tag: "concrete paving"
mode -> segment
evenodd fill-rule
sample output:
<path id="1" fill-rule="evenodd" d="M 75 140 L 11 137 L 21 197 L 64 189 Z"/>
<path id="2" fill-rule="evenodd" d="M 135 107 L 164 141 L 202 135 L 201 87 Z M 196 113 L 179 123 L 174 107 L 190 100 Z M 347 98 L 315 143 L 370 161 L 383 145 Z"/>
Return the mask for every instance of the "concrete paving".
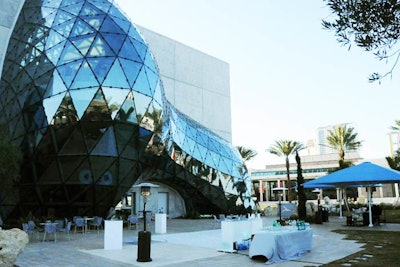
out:
<path id="1" fill-rule="evenodd" d="M 50 266 L 64 266 L 68 267 L 83 266 L 114 266 L 118 267 L 137 266 L 155 267 L 160 266 L 224 266 L 265 266 L 265 259 L 250 259 L 245 250 L 238 253 L 228 253 L 218 251 L 221 241 L 221 234 L 220 225 L 212 219 L 200 219 L 196 220 L 182 219 L 169 219 L 167 223 L 167 234 L 154 234 L 154 221 L 150 227 L 152 232 L 151 253 L 152 262 L 137 262 L 137 241 L 138 231 L 142 229 L 141 225 L 135 230 L 123 229 L 123 248 L 119 250 L 104 250 L 104 233 L 95 231 L 85 234 L 78 233 L 72 234 L 70 241 L 65 234 L 59 234 L 56 242 L 39 242 L 35 235 L 30 237 L 30 242 L 22 253 L 17 257 L 16 266 L 23 267 L 39 266 L 43 267 Z M 312 224 L 313 234 L 313 242 L 312 251 L 293 261 L 272 264 L 278 267 L 319 266 L 345 257 L 361 250 L 362 244 L 349 240 L 344 240 L 344 235 L 333 233 L 333 229 L 350 229 L 349 226 L 345 226 L 345 220 L 337 217 L 330 217 L 329 221 L 322 224 Z M 400 225 L 392 224 L 386 224 L 372 228 L 366 227 L 351 227 L 351 229 L 376 230 L 385 230 L 400 231 Z M 263 217 L 263 227 L 271 226 L 276 218 L 272 217 Z"/>

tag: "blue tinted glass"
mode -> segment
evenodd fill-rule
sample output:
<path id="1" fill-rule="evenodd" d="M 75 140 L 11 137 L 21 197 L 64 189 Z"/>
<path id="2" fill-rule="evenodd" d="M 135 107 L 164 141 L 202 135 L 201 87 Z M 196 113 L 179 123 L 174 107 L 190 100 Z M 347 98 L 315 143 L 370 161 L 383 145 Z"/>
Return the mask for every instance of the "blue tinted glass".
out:
<path id="1" fill-rule="evenodd" d="M 76 60 L 81 58 L 82 56 L 79 52 L 75 47 L 75 46 L 68 41 L 66 41 L 65 46 L 59 61 L 58 63 L 59 65 Z"/>
<path id="2" fill-rule="evenodd" d="M 123 103 L 117 114 L 116 118 L 121 121 L 124 122 L 138 123 L 137 119 L 137 115 L 135 109 L 135 108 L 132 91 L 127 96 L 127 97 Z"/>
<path id="3" fill-rule="evenodd" d="M 147 51 L 147 46 L 136 40 L 132 38 L 130 38 L 130 39 L 142 61 L 144 62 Z"/>
<path id="4" fill-rule="evenodd" d="M 66 38 L 70 36 L 69 35 L 73 27 L 75 19 L 71 19 L 71 20 L 64 22 L 64 23 L 57 26 L 53 26 L 53 30 L 57 31 L 59 33 Z"/>
<path id="5" fill-rule="evenodd" d="M 95 15 L 103 13 L 95 6 L 88 2 L 85 2 L 83 7 L 80 12 L 81 17 L 82 16 L 87 15 Z"/>
<path id="6" fill-rule="evenodd" d="M 89 57 L 102 57 L 106 56 L 113 57 L 115 56 L 111 49 L 106 42 L 102 39 L 100 35 L 98 35 L 91 48 L 88 54 Z"/>
<path id="7" fill-rule="evenodd" d="M 106 17 L 100 29 L 100 32 L 108 33 L 123 34 L 125 34 L 124 33 L 120 27 L 113 21 L 108 17 Z"/>
<path id="8" fill-rule="evenodd" d="M 151 92 L 152 92 L 151 95 L 154 95 L 155 88 L 157 84 L 158 80 L 158 75 L 156 74 L 152 71 L 149 68 L 145 67 L 146 72 Z"/>
<path id="9" fill-rule="evenodd" d="M 67 91 L 67 89 L 65 86 L 65 85 L 62 80 L 57 71 L 54 71 L 52 76 L 52 80 L 49 84 L 45 94 L 43 97 L 44 98 L 50 97 L 50 96 L 54 95 Z"/>
<path id="10" fill-rule="evenodd" d="M 131 27 L 131 23 L 124 19 L 120 19 L 122 18 L 112 16 L 112 17 L 114 21 L 124 32 L 128 32 L 130 27 Z"/>
<path id="11" fill-rule="evenodd" d="M 58 10 L 57 14 L 54 20 L 54 25 L 57 25 L 62 24 L 68 21 L 75 19 L 75 16 L 69 13 L 62 10 Z"/>
<path id="12" fill-rule="evenodd" d="M 160 80 L 158 78 L 158 82 L 155 88 L 154 94 L 153 97 L 154 101 L 155 101 L 161 106 L 163 106 L 163 89 L 162 89 Z"/>
<path id="13" fill-rule="evenodd" d="M 63 10 L 76 16 L 77 15 L 78 15 L 82 7 L 83 3 L 83 1 L 75 1 L 75 3 L 72 3 L 64 8 L 62 8 Z M 63 4 L 65 4 L 64 2 Z"/>
<path id="14" fill-rule="evenodd" d="M 52 120 L 64 97 L 64 95 L 60 94 L 58 95 L 52 96 L 51 98 L 47 98 L 43 100 L 43 105 L 44 109 L 47 119 L 47 123 L 50 124 Z"/>
<path id="15" fill-rule="evenodd" d="M 120 89 L 104 87 L 102 89 L 109 108 L 112 112 L 112 113 L 111 117 L 114 118 L 118 111 L 121 107 L 130 91 L 131 90 L 125 89 Z M 133 102 L 132 100 L 131 104 L 133 108 L 134 107 Z"/>
<path id="16" fill-rule="evenodd" d="M 110 70 L 108 74 L 103 83 L 103 86 L 115 87 L 122 88 L 130 88 L 130 87 L 122 69 L 120 65 L 118 60 L 116 60 Z"/>
<path id="17" fill-rule="evenodd" d="M 84 21 L 94 29 L 97 31 L 99 30 L 103 21 L 105 17 L 105 15 L 97 15 L 93 16 L 83 16 L 80 18 Z"/>
<path id="18" fill-rule="evenodd" d="M 148 96 L 152 96 L 152 95 L 148 82 L 146 73 L 143 67 L 142 68 L 137 78 L 136 77 L 136 81 L 134 84 L 133 89 L 143 94 Z"/>
<path id="19" fill-rule="evenodd" d="M 113 156 L 117 156 L 117 151 L 115 137 L 113 129 L 113 127 L 109 127 L 103 135 L 90 154 L 94 155 Z"/>
<path id="20" fill-rule="evenodd" d="M 136 51 L 136 50 L 131 42 L 129 38 L 127 38 L 124 43 L 122 47 L 120 53 L 119 51 L 119 56 L 127 59 L 132 60 L 139 62 L 143 62 L 143 61 L 139 56 Z"/>
<path id="21" fill-rule="evenodd" d="M 117 34 L 109 33 L 102 33 L 102 35 L 104 39 L 108 44 L 114 52 L 115 54 L 119 54 L 118 53 L 126 37 L 126 35 Z"/>
<path id="22" fill-rule="evenodd" d="M 94 72 L 95 75 L 100 83 L 102 83 L 104 79 L 112 65 L 114 61 L 114 58 L 110 57 L 111 58 L 87 58 L 87 61 L 91 67 Z"/>
<path id="23" fill-rule="evenodd" d="M 132 87 L 136 80 L 136 78 L 138 75 L 142 66 L 142 64 L 136 62 L 131 60 L 123 59 L 125 58 L 120 58 L 119 60 L 121 63 L 122 68 L 124 71 L 125 75 L 129 82 L 129 85 Z"/>
<path id="24" fill-rule="evenodd" d="M 95 34 L 87 34 L 89 35 L 81 36 L 80 36 L 76 38 L 72 38 L 70 39 L 71 41 L 84 57 L 87 53 L 95 37 Z"/>
<path id="25" fill-rule="evenodd" d="M 81 20 L 78 18 L 75 23 L 70 35 L 70 37 L 80 36 L 95 32 L 95 29 L 94 29 L 85 22 Z"/>
<path id="26" fill-rule="evenodd" d="M 91 69 L 86 61 L 84 61 L 77 73 L 76 77 L 71 85 L 70 89 L 76 89 L 88 87 L 95 86 L 97 87 L 99 84 L 96 78 Z"/>
<path id="27" fill-rule="evenodd" d="M 59 72 L 61 77 L 65 83 L 66 86 L 69 87 L 79 68 L 83 60 L 82 59 L 60 66 L 57 68 Z"/>
<path id="28" fill-rule="evenodd" d="M 77 113 L 78 117 L 81 118 L 96 93 L 97 89 L 98 88 L 89 88 L 91 89 L 78 90 L 74 90 L 70 91 L 70 94 Z"/>
<path id="29" fill-rule="evenodd" d="M 133 91 L 133 97 L 137 114 L 139 117 L 139 115 L 143 116 L 146 112 L 148 108 L 151 101 L 151 98 L 149 97 Z"/>

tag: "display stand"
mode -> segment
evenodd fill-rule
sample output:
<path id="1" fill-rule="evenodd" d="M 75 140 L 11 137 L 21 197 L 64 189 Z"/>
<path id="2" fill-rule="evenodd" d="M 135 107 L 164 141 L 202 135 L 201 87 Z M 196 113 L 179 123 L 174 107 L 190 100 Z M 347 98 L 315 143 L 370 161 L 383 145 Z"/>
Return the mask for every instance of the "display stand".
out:
<path id="1" fill-rule="evenodd" d="M 161 213 L 157 213 L 156 215 L 155 213 L 155 233 L 163 234 L 167 232 L 167 230 L 166 226 L 167 222 L 166 218 L 167 218 L 166 214 Z"/>
<path id="2" fill-rule="evenodd" d="M 239 242 L 239 243 L 251 237 L 251 233 L 252 227 L 250 220 L 234 220 L 230 221 L 226 220 L 221 222 L 221 230 L 222 240 L 221 247 L 218 251 L 229 252 L 236 252 L 235 243 Z"/>
<path id="3" fill-rule="evenodd" d="M 109 250 L 117 250 L 122 249 L 123 239 L 123 221 L 121 220 L 105 220 L 104 241 L 104 249 Z"/>

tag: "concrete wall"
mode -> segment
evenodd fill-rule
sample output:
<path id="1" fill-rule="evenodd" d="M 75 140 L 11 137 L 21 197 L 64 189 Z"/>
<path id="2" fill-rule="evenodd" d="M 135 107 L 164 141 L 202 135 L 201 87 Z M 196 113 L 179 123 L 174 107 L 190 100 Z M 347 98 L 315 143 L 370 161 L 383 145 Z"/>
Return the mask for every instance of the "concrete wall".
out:
<path id="1" fill-rule="evenodd" d="M 231 112 L 229 64 L 211 56 L 140 26 L 137 26 L 147 42 L 156 60 L 164 86 L 167 99 L 178 109 L 230 142 L 232 141 L 231 118 Z"/>

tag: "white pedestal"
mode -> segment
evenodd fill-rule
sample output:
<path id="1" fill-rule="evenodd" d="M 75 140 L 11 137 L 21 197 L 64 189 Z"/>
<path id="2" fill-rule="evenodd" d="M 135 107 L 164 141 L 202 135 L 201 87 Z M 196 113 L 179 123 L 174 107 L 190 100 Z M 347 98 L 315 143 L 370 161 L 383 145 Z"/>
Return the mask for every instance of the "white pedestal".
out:
<path id="1" fill-rule="evenodd" d="M 252 227 L 250 220 L 238 220 L 232 221 L 226 220 L 221 222 L 221 229 L 222 241 L 220 251 L 231 252 L 235 251 L 233 247 L 233 242 L 240 242 L 251 237 L 251 233 Z"/>
<path id="2" fill-rule="evenodd" d="M 167 232 L 166 223 L 166 214 L 155 214 L 155 233 L 160 233 L 162 234 Z"/>
<path id="3" fill-rule="evenodd" d="M 117 250 L 122 249 L 123 238 L 123 221 L 121 220 L 105 220 L 104 241 L 104 249 L 109 250 Z"/>

